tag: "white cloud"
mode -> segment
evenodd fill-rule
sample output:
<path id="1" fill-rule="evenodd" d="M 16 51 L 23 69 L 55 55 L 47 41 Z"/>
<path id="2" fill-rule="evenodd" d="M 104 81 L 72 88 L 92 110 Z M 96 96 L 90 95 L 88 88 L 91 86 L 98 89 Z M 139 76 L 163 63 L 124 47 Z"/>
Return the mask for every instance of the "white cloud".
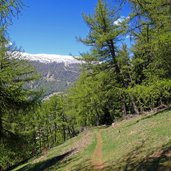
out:
<path id="1" fill-rule="evenodd" d="M 12 46 L 13 43 L 9 41 L 8 42 L 5 46 L 5 47 L 9 47 Z"/>
<path id="2" fill-rule="evenodd" d="M 130 35 L 126 35 L 126 39 L 129 39 L 131 36 Z"/>
<path id="3" fill-rule="evenodd" d="M 130 18 L 128 15 L 128 17 L 122 16 L 121 17 L 117 19 L 117 20 L 112 23 L 115 25 L 119 25 L 126 20 Z"/>
<path id="4" fill-rule="evenodd" d="M 135 37 L 133 35 L 127 34 L 125 38 L 128 39 L 133 39 Z"/>
<path id="5" fill-rule="evenodd" d="M 13 43 L 9 41 L 8 44 L 10 46 L 12 46 Z"/>

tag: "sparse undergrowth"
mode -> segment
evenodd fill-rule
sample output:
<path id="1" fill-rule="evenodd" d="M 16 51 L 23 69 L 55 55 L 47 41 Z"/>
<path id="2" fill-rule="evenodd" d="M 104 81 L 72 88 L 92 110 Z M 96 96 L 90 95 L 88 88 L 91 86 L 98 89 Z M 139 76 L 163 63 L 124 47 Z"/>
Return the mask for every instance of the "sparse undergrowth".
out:
<path id="1" fill-rule="evenodd" d="M 127 171 L 157 171 L 155 170 L 163 171 L 167 171 L 171 170 L 171 111 L 169 110 L 163 112 L 141 116 L 119 122 L 118 122 L 112 127 L 98 127 L 91 129 L 68 141 L 62 145 L 52 149 L 41 157 L 31 160 L 27 163 L 16 168 L 15 171 L 48 170 L 59 170 L 63 171 L 76 170 L 81 170 L 85 171 L 90 170 L 105 170 L 118 171 L 122 170 Z M 98 156 L 94 156 L 97 150 L 101 150 L 102 156 L 102 164 L 99 168 L 93 164 L 98 162 Z M 98 149 L 99 133 L 101 134 L 102 138 L 102 148 L 100 147 Z M 92 160 L 96 160 L 95 162 Z"/>

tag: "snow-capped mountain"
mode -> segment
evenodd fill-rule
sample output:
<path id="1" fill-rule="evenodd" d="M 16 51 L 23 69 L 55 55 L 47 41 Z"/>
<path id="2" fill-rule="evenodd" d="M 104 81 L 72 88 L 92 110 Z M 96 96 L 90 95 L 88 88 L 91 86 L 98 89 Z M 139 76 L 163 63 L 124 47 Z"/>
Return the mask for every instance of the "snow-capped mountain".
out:
<path id="1" fill-rule="evenodd" d="M 44 92 L 44 97 L 53 94 L 64 91 L 76 81 L 80 74 L 80 66 L 85 62 L 75 59 L 74 57 L 70 56 L 59 55 L 45 54 L 33 54 L 23 53 L 20 57 L 21 59 L 28 60 L 36 69 L 40 75 L 40 79 L 34 83 L 29 86 L 32 88 L 43 88 L 45 93 Z"/>
<path id="2" fill-rule="evenodd" d="M 75 59 L 79 57 L 76 57 L 63 55 L 49 54 L 36 54 L 22 53 L 22 56 L 21 57 L 26 60 L 33 61 L 37 61 L 43 63 L 54 63 L 52 62 L 59 63 L 64 63 L 66 66 L 72 64 L 81 64 L 82 62 L 82 61 Z"/>

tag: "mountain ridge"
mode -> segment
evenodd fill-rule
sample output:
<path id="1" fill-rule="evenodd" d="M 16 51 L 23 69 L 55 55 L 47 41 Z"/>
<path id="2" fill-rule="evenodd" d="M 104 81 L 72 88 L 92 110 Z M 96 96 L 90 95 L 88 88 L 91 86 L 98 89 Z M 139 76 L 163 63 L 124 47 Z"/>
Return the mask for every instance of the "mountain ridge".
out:
<path id="1" fill-rule="evenodd" d="M 82 64 L 83 62 L 82 60 L 78 60 L 79 56 L 76 56 L 74 57 L 70 55 L 66 55 L 52 54 L 36 54 L 26 53 L 22 53 L 21 55 L 21 59 L 32 61 L 37 61 L 43 63 L 54 63 L 52 62 L 59 63 L 64 63 L 66 66 L 72 64 Z"/>

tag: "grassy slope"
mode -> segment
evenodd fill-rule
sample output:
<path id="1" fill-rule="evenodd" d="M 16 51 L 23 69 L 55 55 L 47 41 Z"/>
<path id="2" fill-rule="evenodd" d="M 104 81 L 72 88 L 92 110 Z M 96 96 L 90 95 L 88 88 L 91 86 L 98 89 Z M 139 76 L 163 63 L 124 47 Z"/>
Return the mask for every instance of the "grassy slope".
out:
<path id="1" fill-rule="evenodd" d="M 23 165 L 15 169 L 15 171 L 45 170 L 60 170 L 64 171 L 75 170 L 81 171 L 96 170 L 106 170 L 117 171 L 122 170 L 127 171 L 131 171 L 135 170 L 140 171 L 155 171 L 159 170 L 164 171 L 171 171 L 171 111 L 166 111 L 155 114 L 143 116 L 138 116 L 138 117 L 116 123 L 114 127 L 110 127 L 106 128 L 102 127 L 94 128 L 85 133 L 80 134 L 79 136 L 72 139 L 68 141 L 62 145 L 55 148 L 51 150 L 46 154 L 36 159 L 34 159 Z M 100 132 L 102 139 L 102 147 L 98 147 L 99 133 Z M 98 164 L 98 156 L 95 155 L 102 152 L 102 159 L 100 159 L 101 163 Z M 70 153 L 71 150 L 77 148 L 75 151 Z"/>

